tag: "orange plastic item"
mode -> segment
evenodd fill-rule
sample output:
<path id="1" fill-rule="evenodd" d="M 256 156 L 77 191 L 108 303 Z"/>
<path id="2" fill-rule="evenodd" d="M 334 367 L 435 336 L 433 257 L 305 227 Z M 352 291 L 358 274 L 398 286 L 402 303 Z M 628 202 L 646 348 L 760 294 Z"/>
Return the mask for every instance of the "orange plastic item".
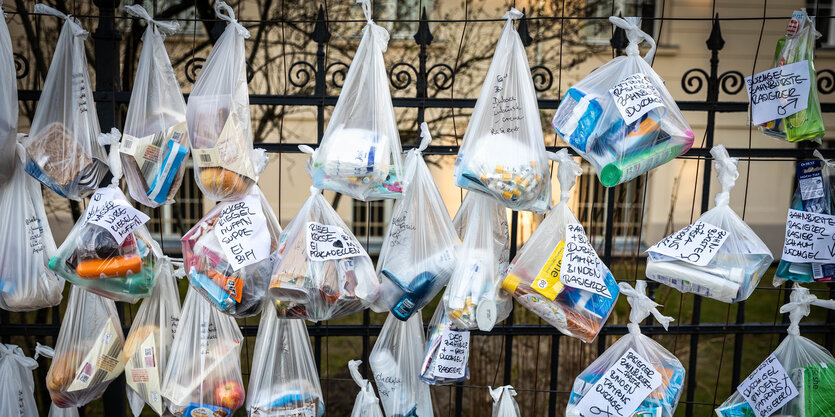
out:
<path id="1" fill-rule="evenodd" d="M 77 275 L 84 279 L 94 279 L 120 277 L 131 275 L 140 272 L 143 265 L 142 258 L 138 255 L 128 255 L 128 256 L 103 259 L 86 260 L 79 263 L 76 268 Z"/>
<path id="2" fill-rule="evenodd" d="M 234 299 L 240 303 L 242 296 L 243 279 L 239 278 L 230 277 L 213 270 L 211 270 L 206 273 L 210 278 Z"/>

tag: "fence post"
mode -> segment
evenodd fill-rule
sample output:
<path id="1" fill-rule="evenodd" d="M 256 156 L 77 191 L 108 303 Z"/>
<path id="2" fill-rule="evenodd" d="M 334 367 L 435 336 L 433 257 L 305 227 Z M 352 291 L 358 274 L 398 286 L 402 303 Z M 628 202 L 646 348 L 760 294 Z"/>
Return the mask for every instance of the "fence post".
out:
<path id="1" fill-rule="evenodd" d="M 311 38 L 317 45 L 316 61 L 315 84 L 314 96 L 321 97 L 322 102 L 317 105 L 317 143 L 320 143 L 324 133 L 324 102 L 327 91 L 326 84 L 326 75 L 327 69 L 325 63 L 325 47 L 329 40 L 331 35 L 328 28 L 328 24 L 326 20 L 324 8 L 320 5 L 318 11 L 317 18 Z"/>
<path id="2" fill-rule="evenodd" d="M 416 98 L 420 100 L 423 98 L 422 105 L 418 107 L 417 123 L 418 127 L 424 121 L 425 105 L 425 100 L 428 96 L 428 90 L 427 67 L 426 63 L 427 59 L 427 48 L 432 42 L 434 38 L 430 30 L 427 19 L 426 8 L 423 7 L 417 32 L 415 33 L 414 38 L 415 42 L 419 45 L 419 63 L 416 86 Z"/>

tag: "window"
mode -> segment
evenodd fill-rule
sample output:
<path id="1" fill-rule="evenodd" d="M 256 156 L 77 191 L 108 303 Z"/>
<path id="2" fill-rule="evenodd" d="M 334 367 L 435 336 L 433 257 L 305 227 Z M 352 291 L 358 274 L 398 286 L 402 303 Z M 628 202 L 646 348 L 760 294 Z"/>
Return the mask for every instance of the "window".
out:
<path id="1" fill-rule="evenodd" d="M 399 20 L 395 22 L 385 22 L 379 23 L 389 31 L 392 39 L 411 39 L 418 30 L 418 23 L 415 21 L 420 19 L 421 10 L 426 7 L 427 13 L 431 12 L 431 0 L 383 0 L 374 2 L 373 19 L 394 20 Z"/>
<path id="2" fill-rule="evenodd" d="M 657 32 L 660 22 L 653 18 L 659 17 L 657 14 L 660 10 L 657 4 L 657 0 L 616 0 L 612 1 L 592 0 L 586 0 L 587 9 L 591 15 L 598 17 L 607 17 L 613 15 L 617 16 L 651 18 L 641 20 L 641 27 L 643 31 L 649 34 L 657 40 Z M 586 28 L 587 36 L 587 40 L 591 43 L 608 44 L 612 34 L 612 25 L 606 20 L 592 20 Z"/>
<path id="3" fill-rule="evenodd" d="M 366 202 L 356 200 L 352 200 L 352 228 L 355 235 L 362 245 L 366 245 L 366 240 L 368 244 L 367 251 L 371 254 L 378 254 L 382 245 L 390 218 L 393 204 L 391 199 Z"/>
<path id="4" fill-rule="evenodd" d="M 833 25 L 832 19 L 826 18 L 822 18 L 820 19 L 815 19 L 815 24 L 816 28 L 822 35 L 817 41 L 817 46 L 827 48 L 835 48 L 835 28 Z M 810 16 L 817 14 L 819 16 L 831 16 L 835 8 L 835 0 L 828 0 L 818 1 L 808 0 L 807 5 L 807 11 Z"/>

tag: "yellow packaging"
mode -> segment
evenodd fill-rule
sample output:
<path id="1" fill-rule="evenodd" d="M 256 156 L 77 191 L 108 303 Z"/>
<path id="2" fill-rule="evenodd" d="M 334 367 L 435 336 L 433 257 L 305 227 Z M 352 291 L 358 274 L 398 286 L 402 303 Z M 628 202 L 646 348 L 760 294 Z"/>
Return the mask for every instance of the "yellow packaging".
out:
<path id="1" fill-rule="evenodd" d="M 539 272 L 531 284 L 531 288 L 549 299 L 553 301 L 563 288 L 564 286 L 559 279 L 564 248 L 564 241 L 560 241 Z"/>

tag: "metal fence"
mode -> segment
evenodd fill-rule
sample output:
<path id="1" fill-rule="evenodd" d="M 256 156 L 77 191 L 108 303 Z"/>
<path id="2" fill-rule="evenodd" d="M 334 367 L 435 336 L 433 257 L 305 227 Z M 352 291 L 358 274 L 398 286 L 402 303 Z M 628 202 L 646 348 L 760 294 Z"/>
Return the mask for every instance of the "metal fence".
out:
<path id="1" fill-rule="evenodd" d="M 560 365 L 560 341 L 565 338 L 548 325 L 515 323 L 516 308 L 508 319 L 488 333 L 473 331 L 474 335 L 502 339 L 502 355 L 496 366 L 496 382 L 515 385 L 519 391 L 533 391 L 545 396 L 547 416 L 562 415 L 558 400 L 567 398 L 568 391 L 558 389 L 558 381 L 573 380 L 575 375 L 566 375 Z M 680 77 L 681 86 L 692 99 L 678 101 L 681 110 L 706 113 L 707 123 L 703 140 L 682 157 L 701 160 L 701 212 L 707 210 L 710 199 L 711 168 L 709 150 L 714 145 L 717 113 L 747 113 L 748 102 L 722 100 L 722 94 L 733 95 L 744 89 L 742 70 L 719 71 L 719 57 L 724 45 L 720 25 L 724 20 L 717 15 L 705 44 L 711 55 L 705 68 L 692 68 Z M 693 295 L 691 322 L 674 324 L 666 331 L 650 319 L 641 331 L 649 335 L 666 334 L 689 339 L 686 390 L 682 396 L 677 415 L 709 415 L 716 404 L 696 401 L 697 367 L 717 364 L 700 362 L 700 341 L 706 336 L 719 336 L 733 344 L 733 353 L 724 366 L 732 368 L 731 386 L 722 389 L 733 389 L 743 377 L 742 364 L 747 335 L 778 336 L 785 333 L 786 319 L 778 323 L 776 309 L 774 323 L 746 323 L 744 302 L 728 308 L 728 318 L 732 308 L 736 309 L 735 322 L 702 323 L 702 298 Z M 475 107 L 475 97 L 440 98 L 429 94 L 429 90 L 451 90 L 455 84 L 457 64 L 431 63 L 429 48 L 433 41 L 431 25 L 440 21 L 428 19 L 424 10 L 418 21 L 414 40 L 418 47 L 416 56 L 409 56 L 389 67 L 394 107 L 416 109 L 418 123 L 423 122 L 426 109 L 458 109 Z M 317 138 L 321 139 L 324 134 L 326 111 L 338 101 L 332 90 L 338 89 L 350 64 L 343 62 L 326 62 L 326 49 L 332 36 L 328 26 L 337 20 L 327 18 L 325 8 L 320 6 L 310 38 L 317 45 L 313 60 L 300 60 L 289 65 L 285 75 L 291 85 L 301 88 L 312 86 L 312 94 L 250 94 L 250 105 L 283 106 L 308 106 L 316 109 Z M 94 0 L 99 14 L 83 17 L 95 19 L 99 24 L 92 35 L 94 45 L 97 111 L 103 130 L 121 125 L 120 107 L 129 101 L 130 93 L 121 84 L 120 58 L 115 55 L 122 40 L 118 28 L 117 3 L 101 0 Z M 327 338 L 342 337 L 360 341 L 362 358 L 367 360 L 373 338 L 380 333 L 381 326 L 373 323 L 367 310 L 359 324 L 337 324 L 319 323 L 309 326 L 315 357 L 320 366 L 327 358 Z M 530 387 L 514 377 L 514 339 L 526 336 L 543 337 L 550 341 L 549 358 L 533 358 L 547 363 L 548 387 Z M 57 338 L 61 315 L 58 307 L 39 312 L 35 324 L 25 323 L 22 316 L 3 311 L 0 315 L 0 336 L 5 341 L 22 336 L 49 342 Z M 793 160 L 813 157 L 811 148 L 749 148 L 728 148 L 730 155 L 756 163 L 778 160 Z M 608 266 L 615 260 L 613 227 L 617 188 L 608 189 L 601 221 L 605 222 L 602 258 Z M 123 377 L 111 385 L 104 396 L 104 414 L 108 416 L 126 415 Z M 804 323 L 801 327 L 803 334 L 824 334 L 824 346 L 831 351 L 834 343 L 835 315 L 829 311 L 824 322 Z M 528 32 L 529 18 L 556 23 L 569 19 L 598 19 L 563 15 L 526 17 L 519 21 L 518 30 L 526 46 L 536 44 Z M 452 387 L 448 415 L 466 415 L 463 398 L 466 390 L 485 388 L 464 383 Z M 554 72 L 545 65 L 534 65 L 531 70 L 537 92 L 549 91 L 554 85 Z M 625 324 L 606 324 L 595 345 L 598 355 L 618 336 L 628 333 Z M 818 69 L 817 88 L 821 94 L 831 94 L 835 88 L 835 72 L 831 69 Z M 270 153 L 296 153 L 298 143 L 279 142 L 259 144 Z M 611 37 L 612 54 L 619 55 L 626 46 L 625 34 L 618 28 Z M 191 83 L 205 58 L 193 57 L 185 64 L 186 76 Z M 424 153 L 428 155 L 456 155 L 458 146 L 430 146 Z M 513 211 L 510 224 L 512 258 L 517 250 L 518 213 Z M 19 79 L 29 74 L 31 63 L 22 55 L 16 54 Z M 20 90 L 19 100 L 29 102 L 38 101 L 40 90 Z M 790 292 L 785 288 L 772 288 L 766 283 L 756 291 L 779 291 L 778 297 L 787 300 Z M 539 109 L 557 109 L 559 99 L 539 99 Z M 251 20 L 246 25 L 280 25 L 289 22 L 280 20 Z M 244 336 L 255 337 L 258 325 L 246 324 L 241 326 Z M 771 17 L 732 18 L 728 21 L 777 19 L 787 20 L 789 16 Z M 835 112 L 835 103 L 822 103 L 822 112 L 829 114 Z M 832 298 L 833 290 L 816 289 L 822 297 Z M 413 87 L 415 95 L 407 98 L 399 93 Z M 213 20 L 194 16 L 196 21 L 209 23 Z M 489 21 L 465 19 L 462 24 Z M 562 147 L 547 146 L 548 150 L 555 151 Z M 45 369 L 37 374 L 43 382 Z M 822 149 L 829 156 L 835 149 Z M 640 262 L 637 252 L 631 262 Z M 650 285 L 651 293 L 655 292 L 657 285 Z M 330 396 L 347 395 L 344 391 Z M 687 18 L 691 20 L 712 20 L 699 18 Z"/>

